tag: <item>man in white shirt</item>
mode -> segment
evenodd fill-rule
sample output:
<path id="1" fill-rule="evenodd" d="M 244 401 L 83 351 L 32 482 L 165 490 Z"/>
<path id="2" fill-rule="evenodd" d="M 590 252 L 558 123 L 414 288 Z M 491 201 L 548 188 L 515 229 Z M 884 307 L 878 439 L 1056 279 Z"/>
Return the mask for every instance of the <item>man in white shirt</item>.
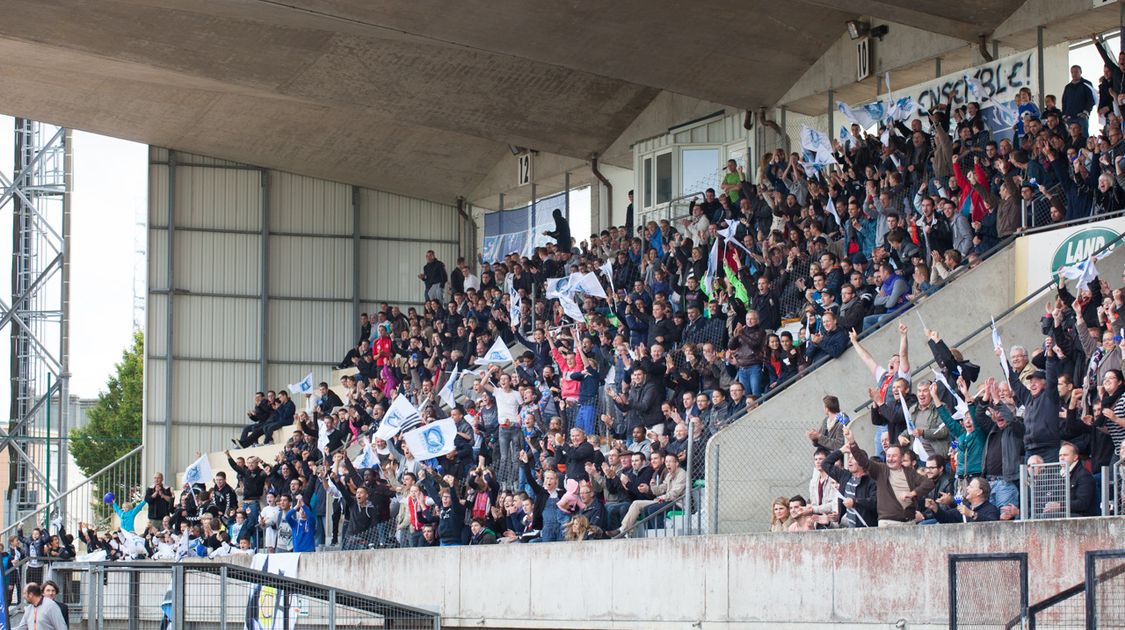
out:
<path id="1" fill-rule="evenodd" d="M 877 363 L 869 352 L 859 343 L 857 334 L 854 330 L 849 333 L 852 344 L 860 358 L 873 375 L 875 382 L 874 390 L 877 395 L 872 398 L 878 400 L 878 404 L 885 404 L 888 394 L 893 400 L 892 385 L 895 380 L 901 378 L 910 384 L 911 378 L 911 371 L 908 353 L 907 327 L 904 323 L 900 323 L 898 329 L 900 336 L 900 346 L 899 353 L 891 356 L 885 368 Z M 887 431 L 886 426 L 875 426 L 875 434 L 874 438 L 875 452 L 879 456 L 883 455 L 882 437 Z"/>
<path id="2" fill-rule="evenodd" d="M 14 630 L 68 630 L 59 606 L 52 599 L 45 597 L 39 584 L 35 583 L 28 583 L 24 591 L 24 596 L 28 604 L 25 608 L 24 615 Z"/>

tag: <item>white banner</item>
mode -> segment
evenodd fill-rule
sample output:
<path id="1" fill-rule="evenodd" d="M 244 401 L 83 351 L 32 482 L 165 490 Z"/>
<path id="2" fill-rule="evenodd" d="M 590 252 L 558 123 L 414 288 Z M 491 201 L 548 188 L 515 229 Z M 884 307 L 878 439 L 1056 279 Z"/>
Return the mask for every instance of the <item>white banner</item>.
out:
<path id="1" fill-rule="evenodd" d="M 444 455 L 455 449 L 456 425 L 450 417 L 417 428 L 411 431 L 404 433 L 403 437 L 412 454 L 417 460 L 422 461 Z"/>
<path id="2" fill-rule="evenodd" d="M 245 630 L 294 630 L 299 616 L 308 616 L 308 607 L 302 598 L 271 586 L 253 584 L 246 605 Z M 252 569 L 292 578 L 297 578 L 300 553 L 287 553 L 265 554 L 260 553 L 253 556 L 251 565 Z"/>
<path id="3" fill-rule="evenodd" d="M 1023 87 L 1030 87 L 1034 96 L 1037 92 L 1036 79 L 1036 51 L 1029 51 L 1007 57 L 966 70 L 949 74 L 937 79 L 918 84 L 905 89 L 892 92 L 893 100 L 909 95 L 920 110 L 930 111 L 937 103 L 946 103 L 950 94 L 954 95 L 953 106 L 957 107 L 977 99 L 969 97 L 965 78 L 966 74 L 978 81 L 990 98 L 1000 102 L 1007 102 L 1015 99 L 1017 92 Z"/>

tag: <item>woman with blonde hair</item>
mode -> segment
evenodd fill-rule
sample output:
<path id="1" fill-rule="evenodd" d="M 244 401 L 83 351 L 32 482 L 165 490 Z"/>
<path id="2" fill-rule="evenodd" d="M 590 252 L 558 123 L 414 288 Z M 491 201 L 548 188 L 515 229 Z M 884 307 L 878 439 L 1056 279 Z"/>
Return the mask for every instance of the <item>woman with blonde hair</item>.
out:
<path id="1" fill-rule="evenodd" d="M 778 497 L 772 502 L 771 509 L 771 517 L 770 532 L 783 532 L 788 530 L 789 522 L 789 499 L 786 497 Z"/>

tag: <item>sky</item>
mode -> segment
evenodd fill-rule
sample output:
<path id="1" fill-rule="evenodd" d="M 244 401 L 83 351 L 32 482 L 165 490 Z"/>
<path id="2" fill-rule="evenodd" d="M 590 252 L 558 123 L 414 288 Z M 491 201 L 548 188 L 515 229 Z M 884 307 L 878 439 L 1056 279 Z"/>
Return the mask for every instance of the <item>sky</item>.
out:
<path id="1" fill-rule="evenodd" d="M 146 145 L 75 131 L 73 138 L 74 169 L 71 236 L 71 394 L 86 398 L 95 397 L 105 384 L 122 352 L 131 342 L 133 327 L 134 272 L 140 274 L 142 298 L 144 267 L 142 257 L 136 254 L 137 247 L 144 248 L 145 239 L 144 221 L 147 194 Z M 0 171 L 9 181 L 12 177 L 14 119 L 0 115 Z M 0 210 L 0 256 L 7 262 L 11 255 L 11 203 Z M 0 295 L 6 304 L 11 304 L 10 265 L 4 265 L 0 272 Z M 9 357 L 8 328 L 4 328 L 0 342 L 0 365 L 7 371 Z M 9 387 L 0 382 L 0 414 L 8 411 Z"/>
<path id="2" fill-rule="evenodd" d="M 104 386 L 123 350 L 130 343 L 134 319 L 134 294 L 144 295 L 145 269 L 142 251 L 145 245 L 144 221 L 147 196 L 146 147 L 142 144 L 76 131 L 74 135 L 74 179 L 71 284 L 71 392 L 82 397 L 94 397 Z M 588 234 L 591 188 L 573 190 L 571 201 L 572 233 Z M 1096 84 L 1101 72 L 1102 62 L 1093 46 L 1088 45 L 1071 50 L 1071 63 L 1082 66 L 1086 77 Z M 0 115 L 0 172 L 10 178 L 12 174 L 12 118 Z M 7 261 L 11 253 L 10 231 L 10 206 L 0 211 L 0 256 Z M 7 266 L 0 273 L 0 294 L 6 303 L 10 301 L 10 280 Z M 0 365 L 8 366 L 7 328 L 0 343 Z M 8 409 L 8 388 L 4 382 L 0 387 L 0 409 Z M 1114 54 L 1118 49 L 1118 39 L 1114 37 L 1108 41 Z M 1048 86 L 1048 92 L 1061 94 L 1062 86 Z"/>

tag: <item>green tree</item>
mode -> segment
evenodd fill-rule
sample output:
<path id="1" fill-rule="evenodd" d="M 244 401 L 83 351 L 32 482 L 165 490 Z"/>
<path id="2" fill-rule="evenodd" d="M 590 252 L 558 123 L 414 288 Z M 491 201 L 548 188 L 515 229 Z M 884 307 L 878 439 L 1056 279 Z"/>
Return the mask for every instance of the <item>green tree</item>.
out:
<path id="1" fill-rule="evenodd" d="M 77 466 L 88 476 L 92 475 L 134 449 L 142 441 L 143 365 L 144 347 L 143 332 L 135 331 L 132 345 L 124 350 L 121 361 L 116 365 L 116 373 L 109 378 L 105 391 L 99 394 L 97 402 L 88 412 L 87 426 L 71 430 L 69 449 Z M 103 487 L 96 483 L 98 496 L 107 491 L 113 491 L 125 501 L 124 491 L 130 490 L 140 483 L 139 466 L 131 466 L 125 471 L 129 479 L 114 475 L 117 488 Z"/>

